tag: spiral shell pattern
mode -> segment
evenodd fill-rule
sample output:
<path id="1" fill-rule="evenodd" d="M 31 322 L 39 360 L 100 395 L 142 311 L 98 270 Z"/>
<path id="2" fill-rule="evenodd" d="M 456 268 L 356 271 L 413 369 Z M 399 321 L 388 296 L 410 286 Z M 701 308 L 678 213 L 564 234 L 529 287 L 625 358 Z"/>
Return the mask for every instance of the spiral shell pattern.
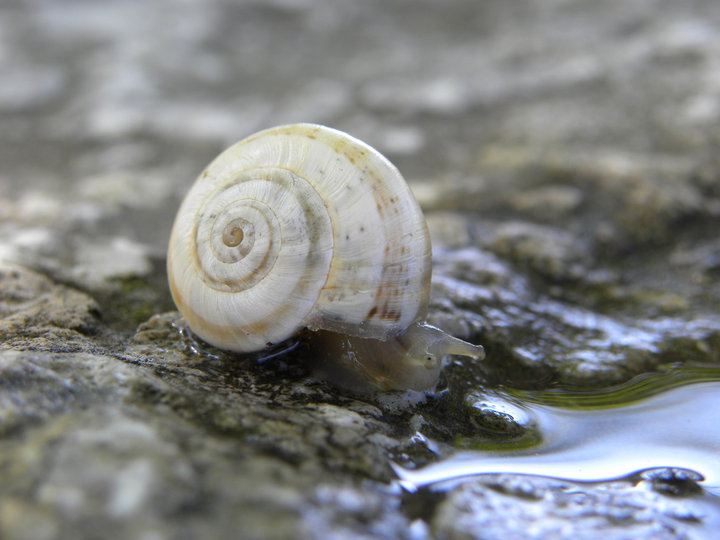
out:
<path id="1" fill-rule="evenodd" d="M 234 145 L 217 157 L 195 182 L 177 214 L 168 249 L 168 276 L 173 299 L 192 330 L 206 341 L 225 350 L 254 351 L 284 340 L 305 327 L 385 340 L 400 334 L 412 323 L 426 314 L 431 269 L 429 236 L 422 213 L 400 173 L 386 158 L 364 143 L 332 128 L 309 124 L 296 124 L 265 130 Z"/>

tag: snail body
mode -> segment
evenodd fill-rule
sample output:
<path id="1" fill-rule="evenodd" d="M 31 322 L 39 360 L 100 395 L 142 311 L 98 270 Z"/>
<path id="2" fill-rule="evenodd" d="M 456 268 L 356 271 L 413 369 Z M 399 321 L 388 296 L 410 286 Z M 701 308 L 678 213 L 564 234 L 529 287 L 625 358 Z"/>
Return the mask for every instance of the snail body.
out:
<path id="1" fill-rule="evenodd" d="M 358 372 L 379 387 L 425 389 L 434 386 L 445 354 L 463 354 L 482 358 L 482 348 L 466 343 L 424 323 L 430 287 L 431 247 L 423 214 L 399 171 L 377 151 L 347 134 L 320 125 L 299 124 L 267 129 L 249 137 L 225 150 L 200 175 L 182 203 L 175 220 L 168 249 L 168 278 L 173 299 L 192 332 L 218 348 L 240 352 L 258 351 L 285 340 L 304 329 L 318 332 L 309 339 L 322 356 L 337 355 L 347 364 L 358 365 Z"/>

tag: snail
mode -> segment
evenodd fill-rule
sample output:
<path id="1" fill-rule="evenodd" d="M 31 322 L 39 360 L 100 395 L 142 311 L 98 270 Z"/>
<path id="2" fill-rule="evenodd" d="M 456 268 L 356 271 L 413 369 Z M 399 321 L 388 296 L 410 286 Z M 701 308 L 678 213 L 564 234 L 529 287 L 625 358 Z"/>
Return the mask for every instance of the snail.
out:
<path id="1" fill-rule="evenodd" d="M 343 132 L 316 124 L 295 124 L 266 129 L 239 142 L 222 152 L 200 175 L 181 204 L 175 220 L 168 247 L 167 268 L 171 296 L 190 329 L 203 340 L 219 348 L 243 353 L 267 349 L 305 330 L 310 347 L 323 365 L 337 364 L 344 378 L 360 376 L 376 388 L 426 390 L 435 387 L 445 357 L 452 354 L 482 359 L 484 348 L 461 340 L 425 323 L 431 278 L 431 248 L 427 226 L 419 206 L 399 171 L 375 149 Z"/>

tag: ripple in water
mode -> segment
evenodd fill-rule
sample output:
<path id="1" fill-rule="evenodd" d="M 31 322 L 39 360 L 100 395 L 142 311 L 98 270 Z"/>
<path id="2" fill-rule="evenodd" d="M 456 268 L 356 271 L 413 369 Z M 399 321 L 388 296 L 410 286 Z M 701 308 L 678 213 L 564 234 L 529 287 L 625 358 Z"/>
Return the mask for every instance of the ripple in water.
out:
<path id="1" fill-rule="evenodd" d="M 608 392 L 578 393 L 552 391 L 537 393 L 512 391 L 498 396 L 512 408 L 518 408 L 530 417 L 537 433 L 536 444 L 531 447 L 506 451 L 490 450 L 476 450 L 459 452 L 438 463 L 414 471 L 396 466 L 401 486 L 412 490 L 444 482 L 455 481 L 482 474 L 503 473 L 534 475 L 581 482 L 595 482 L 626 478 L 644 470 L 658 468 L 677 468 L 696 472 L 705 480 L 700 483 L 708 492 L 720 495 L 720 367 L 702 369 L 682 368 L 669 375 L 647 376 Z"/>

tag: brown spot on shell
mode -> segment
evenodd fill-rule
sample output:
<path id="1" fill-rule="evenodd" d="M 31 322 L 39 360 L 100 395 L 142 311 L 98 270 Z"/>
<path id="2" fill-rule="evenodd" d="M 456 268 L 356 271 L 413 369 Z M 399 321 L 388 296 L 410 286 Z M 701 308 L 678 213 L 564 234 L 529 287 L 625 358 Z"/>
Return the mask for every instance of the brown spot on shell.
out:
<path id="1" fill-rule="evenodd" d="M 400 311 L 392 309 L 386 309 L 381 313 L 380 317 L 385 320 L 394 321 L 399 321 L 402 315 Z"/>

